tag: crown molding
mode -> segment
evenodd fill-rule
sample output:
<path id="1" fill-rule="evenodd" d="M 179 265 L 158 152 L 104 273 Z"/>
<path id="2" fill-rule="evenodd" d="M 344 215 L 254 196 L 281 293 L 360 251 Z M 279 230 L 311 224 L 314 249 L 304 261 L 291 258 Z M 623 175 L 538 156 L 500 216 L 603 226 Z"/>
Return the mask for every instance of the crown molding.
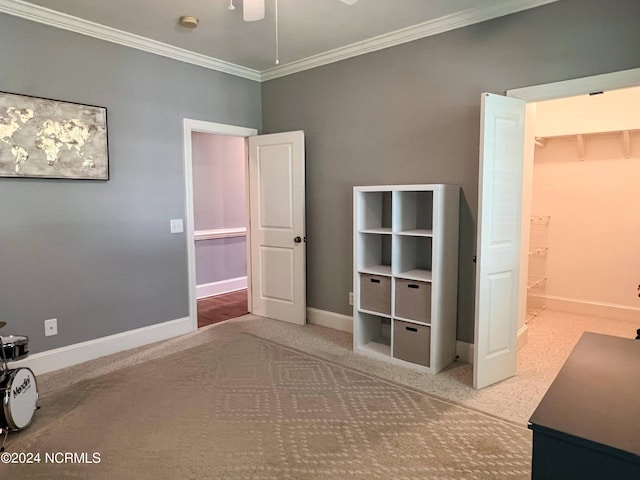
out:
<path id="1" fill-rule="evenodd" d="M 19 0 L 0 0 L 0 13 L 5 13 L 47 25 L 103 40 L 191 64 L 256 81 L 266 81 L 376 51 L 507 15 L 558 1 L 559 0 L 506 0 L 500 4 L 473 8 L 379 36 L 263 71 L 259 71 L 207 56 L 92 22 Z"/>
<path id="2" fill-rule="evenodd" d="M 328 64 L 395 46 L 489 20 L 558 1 L 559 0 L 509 0 L 500 4 L 487 6 L 480 6 L 425 22 L 420 24 L 385 34 L 363 41 L 312 56 L 280 66 L 261 71 L 261 81 L 270 80 Z"/>
<path id="3" fill-rule="evenodd" d="M 260 82 L 261 76 L 259 71 L 251 69 L 176 47 L 140 36 L 112 28 L 19 0 L 0 0 L 0 12 L 99 39 L 191 64 Z"/>

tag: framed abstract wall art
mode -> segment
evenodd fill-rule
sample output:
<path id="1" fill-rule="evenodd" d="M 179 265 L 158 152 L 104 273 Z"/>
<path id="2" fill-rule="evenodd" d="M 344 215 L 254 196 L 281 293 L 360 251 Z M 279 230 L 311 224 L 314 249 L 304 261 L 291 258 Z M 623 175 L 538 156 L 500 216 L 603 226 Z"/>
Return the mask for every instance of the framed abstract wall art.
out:
<path id="1" fill-rule="evenodd" d="M 106 108 L 9 93 L 0 92 L 0 177 L 109 180 L 109 176 Z"/>

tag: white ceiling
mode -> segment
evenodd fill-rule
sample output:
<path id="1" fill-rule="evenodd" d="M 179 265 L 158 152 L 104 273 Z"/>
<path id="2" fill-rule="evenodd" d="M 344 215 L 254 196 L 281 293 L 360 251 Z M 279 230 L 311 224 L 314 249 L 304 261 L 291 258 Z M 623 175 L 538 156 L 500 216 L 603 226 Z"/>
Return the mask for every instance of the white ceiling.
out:
<path id="1" fill-rule="evenodd" d="M 0 0 L 0 11 L 50 24 L 161 54 L 225 71 L 260 80 L 268 73 L 275 77 L 434 34 L 552 2 L 557 0 L 360 0 L 351 7 L 338 0 L 278 0 L 280 67 L 275 66 L 275 0 L 266 0 L 266 19 L 255 22 L 244 22 L 242 18 L 242 0 L 233 0 L 236 10 L 228 10 L 229 0 L 28 0 Z M 178 24 L 179 17 L 185 15 L 196 16 L 200 22 L 196 29 L 187 29 Z"/>

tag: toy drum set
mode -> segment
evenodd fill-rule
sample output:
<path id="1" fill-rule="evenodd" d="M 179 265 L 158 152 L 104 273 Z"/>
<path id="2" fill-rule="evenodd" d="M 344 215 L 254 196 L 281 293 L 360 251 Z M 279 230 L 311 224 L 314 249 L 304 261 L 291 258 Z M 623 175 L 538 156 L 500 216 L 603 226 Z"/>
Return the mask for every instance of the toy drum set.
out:
<path id="1" fill-rule="evenodd" d="M 0 447 L 0 452 L 4 450 L 7 438 L 9 432 L 22 430 L 28 427 L 31 423 L 34 413 L 37 408 L 38 394 L 36 377 L 31 369 L 25 367 L 10 369 L 8 365 L 8 361 L 16 361 L 28 357 L 28 336 L 0 336 L 0 398 L 2 405 L 0 412 L 0 434 L 5 434 Z M 6 322 L 0 322 L 0 328 L 5 326 Z"/>

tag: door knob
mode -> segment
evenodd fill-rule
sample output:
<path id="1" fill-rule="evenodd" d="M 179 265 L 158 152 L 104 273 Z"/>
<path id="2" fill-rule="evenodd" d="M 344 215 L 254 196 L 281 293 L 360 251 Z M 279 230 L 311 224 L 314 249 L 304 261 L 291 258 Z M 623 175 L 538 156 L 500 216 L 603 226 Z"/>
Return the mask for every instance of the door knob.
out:
<path id="1" fill-rule="evenodd" d="M 301 237 L 299 236 L 298 236 L 294 238 L 294 242 L 297 243 L 301 243 L 302 241 Z"/>

